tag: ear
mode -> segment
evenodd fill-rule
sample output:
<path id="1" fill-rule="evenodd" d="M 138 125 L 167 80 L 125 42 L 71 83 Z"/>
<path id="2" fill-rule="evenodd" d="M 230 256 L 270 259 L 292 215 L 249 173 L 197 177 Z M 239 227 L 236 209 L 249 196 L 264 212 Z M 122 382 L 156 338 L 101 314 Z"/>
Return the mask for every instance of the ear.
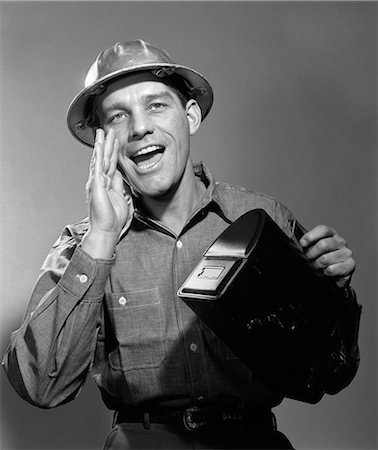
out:
<path id="1" fill-rule="evenodd" d="M 198 130 L 201 124 L 202 115 L 200 107 L 195 99 L 191 99 L 187 102 L 186 107 L 186 113 L 189 125 L 189 127 L 190 135 L 194 135 Z"/>

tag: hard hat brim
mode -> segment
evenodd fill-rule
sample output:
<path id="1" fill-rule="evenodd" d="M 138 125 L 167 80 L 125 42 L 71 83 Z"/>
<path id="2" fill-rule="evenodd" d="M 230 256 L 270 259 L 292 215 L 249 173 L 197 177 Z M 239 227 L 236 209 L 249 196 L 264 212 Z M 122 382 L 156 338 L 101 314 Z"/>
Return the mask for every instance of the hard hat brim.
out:
<path id="1" fill-rule="evenodd" d="M 208 115 L 213 103 L 213 91 L 210 85 L 204 76 L 194 70 L 182 65 L 167 63 L 151 63 L 118 70 L 98 79 L 92 84 L 81 90 L 73 100 L 70 105 L 67 112 L 67 124 L 70 131 L 75 138 L 85 145 L 93 147 L 94 143 L 94 131 L 87 120 L 87 109 L 88 102 L 95 96 L 105 91 L 107 86 L 113 82 L 132 73 L 143 71 L 151 71 L 156 74 L 157 78 L 164 82 L 164 77 L 168 76 L 173 73 L 183 78 L 188 87 L 191 97 L 197 101 L 201 109 L 202 121 Z"/>

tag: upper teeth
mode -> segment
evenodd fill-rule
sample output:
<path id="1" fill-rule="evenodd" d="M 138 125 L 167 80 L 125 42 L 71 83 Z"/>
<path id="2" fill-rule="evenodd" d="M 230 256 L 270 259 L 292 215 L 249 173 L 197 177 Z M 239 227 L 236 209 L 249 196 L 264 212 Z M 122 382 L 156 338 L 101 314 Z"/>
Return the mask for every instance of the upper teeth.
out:
<path id="1" fill-rule="evenodd" d="M 161 148 L 161 147 L 156 145 L 152 145 L 142 149 L 135 153 L 132 157 L 133 158 L 155 151 Z"/>

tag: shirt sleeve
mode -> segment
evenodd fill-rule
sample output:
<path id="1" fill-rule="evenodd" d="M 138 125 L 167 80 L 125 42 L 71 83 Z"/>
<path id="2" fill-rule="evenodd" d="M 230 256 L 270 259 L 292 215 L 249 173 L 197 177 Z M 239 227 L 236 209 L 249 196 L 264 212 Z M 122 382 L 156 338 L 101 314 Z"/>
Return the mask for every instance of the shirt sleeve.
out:
<path id="1" fill-rule="evenodd" d="M 362 306 L 357 303 L 356 294 L 353 288 L 349 287 L 343 290 L 343 296 L 344 300 L 342 308 L 340 308 L 338 320 L 334 332 L 338 342 L 340 354 L 339 363 L 335 368 L 334 372 L 327 382 L 326 392 L 331 395 L 336 394 L 349 385 L 357 373 L 360 361 L 360 355 L 358 343 L 359 328 Z"/>
<path id="2" fill-rule="evenodd" d="M 3 359 L 3 365 L 10 382 L 20 396 L 30 403 L 42 408 L 50 408 L 68 402 L 78 395 L 92 363 L 96 343 L 96 339 L 101 323 L 103 293 L 110 268 L 114 260 L 94 260 L 80 248 L 78 240 L 67 227 L 48 255 L 42 267 L 40 275 L 32 293 L 26 313 L 20 328 L 12 333 L 8 349 Z"/>

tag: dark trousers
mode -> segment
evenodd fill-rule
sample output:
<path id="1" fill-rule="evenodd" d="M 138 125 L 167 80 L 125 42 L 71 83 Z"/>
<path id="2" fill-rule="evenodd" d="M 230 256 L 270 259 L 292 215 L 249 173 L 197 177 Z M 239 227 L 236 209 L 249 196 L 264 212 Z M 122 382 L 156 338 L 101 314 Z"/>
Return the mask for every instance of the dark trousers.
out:
<path id="1" fill-rule="evenodd" d="M 151 423 L 147 429 L 142 423 L 127 423 L 123 422 L 115 425 L 108 437 L 103 450 L 149 449 L 174 449 L 178 450 L 191 449 L 279 449 L 293 449 L 293 447 L 285 435 L 278 431 L 274 430 L 270 430 L 259 432 L 249 430 L 248 426 L 235 428 L 221 427 L 198 431 L 189 431 L 178 424 L 169 424 Z"/>

